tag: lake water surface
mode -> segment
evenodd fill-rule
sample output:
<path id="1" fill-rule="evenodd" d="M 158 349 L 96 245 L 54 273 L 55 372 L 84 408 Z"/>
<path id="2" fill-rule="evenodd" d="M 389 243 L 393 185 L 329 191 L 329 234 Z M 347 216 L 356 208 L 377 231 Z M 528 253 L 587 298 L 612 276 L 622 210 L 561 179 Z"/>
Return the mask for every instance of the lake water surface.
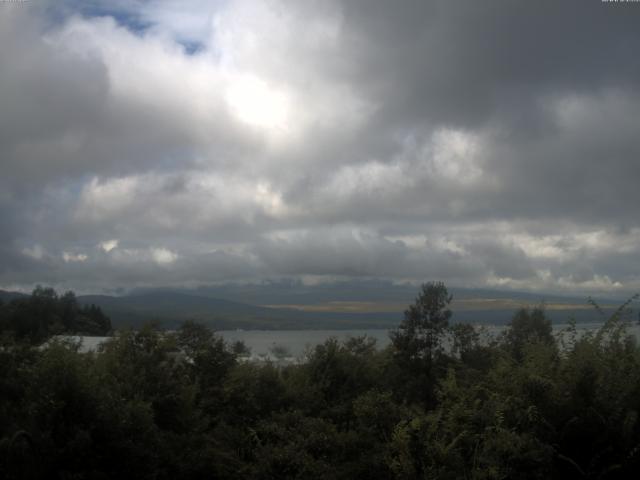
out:
<path id="1" fill-rule="evenodd" d="M 229 342 L 242 341 L 250 349 L 252 358 L 257 359 L 273 358 L 272 351 L 277 346 L 287 353 L 288 357 L 301 358 L 309 350 L 333 337 L 342 342 L 350 338 L 366 336 L 375 339 L 377 348 L 384 348 L 390 343 L 389 330 L 385 329 L 355 329 L 353 330 L 224 330 L 215 332 Z M 85 352 L 97 350 L 98 346 L 111 337 L 71 336 L 61 336 L 80 343 L 80 350 Z M 477 327 L 484 339 L 498 336 L 506 326 L 486 325 Z M 580 334 L 597 329 L 603 325 L 599 323 L 577 324 L 577 329 Z M 633 324 L 629 329 L 640 341 L 640 328 L 639 324 Z M 555 334 L 567 329 L 568 324 L 557 324 L 553 326 Z"/>
<path id="2" fill-rule="evenodd" d="M 341 341 L 346 340 L 351 337 L 369 336 L 375 339 L 378 348 L 384 348 L 390 343 L 389 330 L 385 329 L 364 329 L 360 330 L 237 330 L 217 331 L 227 342 L 242 341 L 250 348 L 252 356 L 270 356 L 270 351 L 276 346 L 285 348 L 292 357 L 302 357 L 306 350 L 313 348 L 330 338 L 334 337 Z M 504 330 L 505 326 L 487 325 L 478 327 L 488 336 L 497 336 Z M 577 324 L 577 330 L 582 333 L 602 327 L 601 323 Z M 628 330 L 640 340 L 640 327 L 635 324 Z M 566 324 L 557 324 L 553 326 L 554 334 L 564 330 L 570 325 Z"/>
<path id="3" fill-rule="evenodd" d="M 360 337 L 366 335 L 375 339 L 378 348 L 383 348 L 389 344 L 389 330 L 383 329 L 368 329 L 364 330 L 245 330 L 239 330 L 217 331 L 228 342 L 242 341 L 250 348 L 252 356 L 269 355 L 271 349 L 275 346 L 283 347 L 294 357 L 301 357 L 307 349 L 311 349 L 332 337 L 336 338 L 341 341 L 354 337 Z"/>

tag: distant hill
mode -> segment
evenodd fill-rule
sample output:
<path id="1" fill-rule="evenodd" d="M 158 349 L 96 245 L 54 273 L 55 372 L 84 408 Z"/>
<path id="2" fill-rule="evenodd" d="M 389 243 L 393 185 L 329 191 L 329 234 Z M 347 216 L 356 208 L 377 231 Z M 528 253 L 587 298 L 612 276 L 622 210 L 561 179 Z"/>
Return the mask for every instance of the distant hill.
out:
<path id="1" fill-rule="evenodd" d="M 189 319 L 200 321 L 216 329 L 342 329 L 393 328 L 398 325 L 407 306 L 413 302 L 419 289 L 416 285 L 394 284 L 380 280 L 366 280 L 307 286 L 299 282 L 275 282 L 241 285 L 230 284 L 189 289 L 170 288 L 137 290 L 126 296 L 90 295 L 77 296 L 79 304 L 96 304 L 110 317 L 114 327 L 139 326 L 149 321 L 157 321 L 167 328 L 172 328 Z M 451 288 L 455 300 L 452 306 L 454 322 L 501 325 L 509 322 L 516 310 L 523 306 L 534 306 L 546 301 L 548 315 L 554 323 L 566 323 L 570 317 L 579 322 L 599 322 L 603 318 L 587 303 L 585 298 L 480 289 Z M 21 293 L 0 291 L 0 298 L 5 302 L 25 296 Z M 603 309 L 610 312 L 620 302 L 609 300 L 600 300 Z"/>
<path id="2" fill-rule="evenodd" d="M 19 292 L 15 292 L 0 290 L 0 299 L 1 301 L 6 303 L 14 299 L 19 298 L 27 297 L 28 295 Z"/>
<path id="3" fill-rule="evenodd" d="M 248 306 L 263 305 L 271 308 L 259 312 L 266 317 L 290 318 L 292 309 L 297 316 L 296 325 L 323 323 L 343 325 L 348 328 L 351 321 L 368 324 L 396 326 L 402 317 L 404 310 L 413 302 L 419 291 L 419 286 L 408 284 L 397 284 L 383 280 L 359 280 L 313 285 L 305 285 L 299 281 L 284 281 L 250 284 L 233 284 L 215 285 L 189 289 L 139 290 L 137 294 L 161 293 L 179 293 L 203 297 L 227 300 Z M 545 304 L 549 316 L 554 323 L 565 323 L 572 317 L 578 322 L 599 322 L 603 319 L 587 302 L 587 297 L 555 295 L 540 293 L 505 291 L 488 289 L 454 288 L 448 289 L 453 295 L 453 321 L 488 324 L 503 324 L 509 322 L 517 308 Z M 598 298 L 598 302 L 606 313 L 614 310 L 622 301 Z M 289 310 L 289 315 L 282 310 Z"/>
<path id="4" fill-rule="evenodd" d="M 132 294 L 143 294 L 153 292 L 175 292 L 227 300 L 255 305 L 294 304 L 320 304 L 326 302 L 355 301 L 364 302 L 389 302 L 406 306 L 413 302 L 419 291 L 419 286 L 410 284 L 399 284 L 384 280 L 352 280 L 341 282 L 306 285 L 299 281 L 289 280 L 267 282 L 251 284 L 228 284 L 205 286 L 192 289 L 180 288 L 150 289 L 133 291 Z M 516 300 L 532 305 L 536 305 L 542 302 L 551 303 L 581 304 L 586 305 L 587 296 L 569 295 L 512 291 L 490 289 L 450 287 L 449 292 L 453 294 L 454 301 L 474 299 L 493 299 Z M 627 297 L 620 299 L 597 298 L 600 303 L 617 305 Z"/>
<path id="5" fill-rule="evenodd" d="M 288 296 L 282 291 L 270 296 L 274 289 L 266 288 L 267 292 L 261 292 L 255 287 L 240 286 L 236 291 L 227 286 L 213 288 L 208 291 L 202 289 L 177 291 L 168 289 L 140 291 L 131 295 L 119 297 L 103 296 L 79 296 L 79 302 L 98 304 L 111 319 L 114 326 L 132 325 L 137 326 L 149 320 L 155 320 L 170 328 L 187 319 L 201 321 L 217 329 L 342 329 L 365 328 L 394 328 L 401 321 L 404 310 L 412 301 L 416 293 L 412 288 L 412 299 L 402 301 L 387 294 L 386 299 L 396 300 L 391 305 L 385 304 L 383 310 L 376 310 L 376 303 L 372 302 L 369 311 L 341 311 L 333 306 L 354 298 L 363 299 L 342 289 L 341 295 L 333 296 L 333 289 L 323 287 L 319 293 L 308 287 L 293 289 Z M 510 321 L 514 312 L 521 306 L 538 305 L 543 299 L 525 293 L 519 297 L 488 291 L 473 292 L 469 290 L 458 296 L 458 302 L 452 305 L 453 321 L 483 324 L 504 324 Z M 603 319 L 593 308 L 575 298 L 553 297 L 548 303 L 547 313 L 554 323 L 565 323 L 572 317 L 579 322 L 595 322 Z M 234 299 L 244 298 L 272 302 L 268 307 L 229 299 L 212 297 L 213 290 Z M 333 299 L 321 304 L 320 299 Z M 274 299 L 289 303 L 277 304 Z"/>
<path id="6" fill-rule="evenodd" d="M 358 313 L 348 314 L 328 312 L 301 312 L 288 309 L 271 308 L 214 298 L 168 291 L 158 291 L 119 297 L 96 295 L 78 296 L 79 303 L 97 305 L 110 317 L 114 326 L 138 326 L 148 321 L 158 321 L 168 328 L 174 327 L 185 320 L 197 320 L 218 329 L 311 329 L 390 328 L 398 324 L 401 315 L 390 313 Z"/>

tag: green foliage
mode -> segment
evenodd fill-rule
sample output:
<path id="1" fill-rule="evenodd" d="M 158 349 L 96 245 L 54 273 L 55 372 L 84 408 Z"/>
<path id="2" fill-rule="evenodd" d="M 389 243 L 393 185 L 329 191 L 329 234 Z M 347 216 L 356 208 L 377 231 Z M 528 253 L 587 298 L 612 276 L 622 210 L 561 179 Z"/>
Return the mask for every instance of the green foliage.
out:
<path id="1" fill-rule="evenodd" d="M 225 415 L 230 423 L 239 424 L 245 424 L 268 418 L 271 413 L 276 412 L 290 405 L 291 401 L 287 394 L 287 387 L 281 370 L 270 364 L 260 366 L 246 362 L 238 365 L 233 369 L 224 385 L 224 394 L 226 409 Z"/>
<path id="2" fill-rule="evenodd" d="M 514 358 L 521 360 L 525 354 L 524 350 L 530 345 L 540 343 L 550 345 L 554 344 L 551 321 L 547 318 L 543 307 L 537 307 L 533 309 L 522 308 L 517 311 L 508 326 L 504 336 L 506 346 L 510 351 Z"/>
<path id="3" fill-rule="evenodd" d="M 7 304 L 0 304 L 0 332 L 14 336 L 18 340 L 34 343 L 39 343 L 54 335 L 64 334 L 107 335 L 111 330 L 111 323 L 108 317 L 95 305 L 79 306 L 74 292 L 67 292 L 60 297 L 52 288 L 44 288 L 38 285 L 30 297 L 14 299 Z"/>
<path id="4" fill-rule="evenodd" d="M 487 342 L 472 325 L 456 324 L 450 326 L 449 296 L 443 284 L 426 284 L 385 350 L 378 350 L 371 338 L 330 339 L 310 351 L 303 363 L 283 367 L 270 363 L 261 364 L 249 362 L 241 345 L 228 345 L 210 329 L 190 321 L 174 332 L 161 331 L 152 323 L 138 330 L 117 331 L 98 353 L 81 353 L 72 341 L 53 340 L 38 349 L 29 344 L 56 329 L 76 328 L 83 311 L 71 293 L 59 297 L 51 290 L 39 288 L 27 302 L 0 305 L 0 320 L 6 328 L 0 339 L 0 479 L 38 478 L 259 479 L 450 479 L 635 478 L 640 464 L 640 349 L 628 330 L 631 301 L 626 303 L 594 333 L 581 333 L 574 325 L 554 338 L 543 309 L 519 309 L 505 333 L 494 342 Z M 26 321 L 25 329 L 13 322 L 18 318 Z"/>
<path id="5" fill-rule="evenodd" d="M 405 317 L 397 329 L 390 333 L 393 348 L 394 364 L 391 368 L 393 378 L 395 378 L 394 390 L 398 392 L 403 400 L 421 403 L 428 407 L 433 406 L 435 399 L 435 392 L 438 376 L 442 371 L 442 365 L 444 358 L 444 342 L 452 312 L 447 308 L 453 299 L 442 282 L 432 282 L 423 285 L 420 294 L 405 312 Z"/>
<path id="6" fill-rule="evenodd" d="M 398 329 L 392 332 L 391 336 L 393 344 L 398 354 L 408 361 L 424 360 L 431 361 L 438 354 L 442 352 L 442 341 L 452 314 L 448 307 L 452 299 L 443 283 L 439 282 L 423 284 L 421 293 L 405 312 L 405 317 Z"/>

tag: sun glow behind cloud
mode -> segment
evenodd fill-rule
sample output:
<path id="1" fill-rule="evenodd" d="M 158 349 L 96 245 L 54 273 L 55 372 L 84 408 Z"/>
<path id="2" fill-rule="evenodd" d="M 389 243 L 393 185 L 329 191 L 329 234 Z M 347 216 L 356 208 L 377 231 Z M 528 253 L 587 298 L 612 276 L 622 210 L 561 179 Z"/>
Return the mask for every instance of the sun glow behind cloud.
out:
<path id="1" fill-rule="evenodd" d="M 267 129 L 276 133 L 286 133 L 288 129 L 290 102 L 285 94 L 268 85 L 265 81 L 255 76 L 245 74 L 232 81 L 226 93 L 225 98 L 233 114 L 241 121 L 251 126 Z"/>

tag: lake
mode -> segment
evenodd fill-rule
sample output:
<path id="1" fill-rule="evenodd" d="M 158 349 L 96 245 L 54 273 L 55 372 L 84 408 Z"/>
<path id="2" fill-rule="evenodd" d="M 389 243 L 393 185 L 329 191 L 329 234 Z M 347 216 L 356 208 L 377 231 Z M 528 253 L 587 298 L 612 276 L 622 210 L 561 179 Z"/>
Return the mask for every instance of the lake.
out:
<path id="1" fill-rule="evenodd" d="M 390 343 L 389 330 L 385 329 L 355 329 L 351 330 L 224 330 L 215 332 L 229 342 L 242 341 L 250 350 L 252 359 L 262 359 L 273 358 L 271 351 L 274 347 L 280 347 L 286 351 L 289 357 L 299 358 L 303 356 L 307 350 L 311 349 L 332 337 L 342 341 L 355 337 L 367 336 L 375 339 L 378 348 L 384 348 Z M 60 336 L 80 343 L 80 351 L 95 351 L 99 345 L 111 337 L 71 336 Z M 488 336 L 498 336 L 505 326 L 487 325 L 478 327 Z M 585 332 L 599 328 L 603 324 L 597 323 L 586 323 L 577 325 L 578 332 Z M 639 324 L 633 324 L 629 330 L 640 340 L 640 328 Z M 553 327 L 555 334 L 567 328 L 569 324 L 555 324 Z"/>
<path id="2" fill-rule="evenodd" d="M 237 330 L 217 331 L 227 342 L 242 341 L 250 348 L 252 357 L 269 356 L 271 349 L 276 346 L 285 348 L 293 358 L 303 356 L 306 350 L 322 343 L 329 338 L 334 337 L 341 341 L 353 337 L 358 337 L 366 335 L 375 339 L 378 348 L 384 348 L 390 343 L 389 330 L 385 329 L 363 329 L 359 330 Z M 505 326 L 485 325 L 481 327 L 487 335 L 495 336 L 504 330 Z M 599 323 L 586 323 L 577 325 L 578 332 L 585 332 L 597 329 L 603 325 Z M 635 324 L 630 327 L 630 332 L 640 339 L 640 326 Z M 555 334 L 567 328 L 569 324 L 556 324 L 552 326 Z"/>
<path id="3" fill-rule="evenodd" d="M 293 358 L 303 356 L 306 350 L 322 343 L 333 336 L 342 341 L 351 338 L 365 336 L 375 338 L 378 348 L 383 348 L 389 344 L 390 340 L 388 334 L 390 330 L 382 329 L 367 329 L 365 330 L 247 330 L 229 330 L 217 332 L 228 342 L 242 341 L 250 348 L 252 356 L 269 356 L 270 350 L 275 346 L 284 347 Z"/>

